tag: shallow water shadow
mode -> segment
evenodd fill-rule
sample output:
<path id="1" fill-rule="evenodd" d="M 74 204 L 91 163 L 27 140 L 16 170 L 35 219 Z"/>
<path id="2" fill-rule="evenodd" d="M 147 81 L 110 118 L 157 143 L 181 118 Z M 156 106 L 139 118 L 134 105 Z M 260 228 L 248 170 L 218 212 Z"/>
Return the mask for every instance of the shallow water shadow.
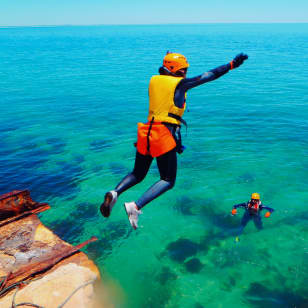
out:
<path id="1" fill-rule="evenodd" d="M 192 211 L 193 207 L 195 204 L 194 200 L 193 199 L 188 197 L 185 195 L 178 197 L 174 206 L 174 209 L 184 215 L 195 215 Z"/>
<path id="2" fill-rule="evenodd" d="M 168 267 L 163 267 L 161 271 L 157 276 L 157 269 L 153 269 L 149 271 L 145 272 L 138 273 L 140 278 L 142 281 L 141 285 L 138 290 L 142 295 L 142 300 L 138 307 L 154 308 L 163 307 L 168 307 L 168 303 L 173 296 L 174 283 L 178 277 L 173 273 L 172 273 Z M 133 304 L 128 307 L 136 307 L 136 303 L 130 303 Z"/>
<path id="3" fill-rule="evenodd" d="M 4 159 L 3 164 L 0 165 L 0 172 L 3 176 L 0 179 L 0 192 L 3 193 L 10 191 L 14 189 L 18 190 L 29 189 L 33 198 L 42 202 L 52 197 L 56 197 L 71 198 L 77 194 L 79 190 L 77 179 L 78 179 L 83 170 L 77 165 L 65 162 L 59 163 L 58 166 L 51 170 L 46 171 L 42 168 L 37 169 L 50 158 L 47 151 L 42 150 L 39 148 L 35 148 L 28 152 L 22 152 L 17 161 L 8 159 Z"/>
<path id="4" fill-rule="evenodd" d="M 126 222 L 120 221 L 109 222 L 106 226 L 102 220 L 101 225 L 103 228 L 97 230 L 97 234 L 94 234 L 98 237 L 98 241 L 94 242 L 91 246 L 85 248 L 91 259 L 95 260 L 102 257 L 108 256 L 112 251 L 113 246 L 118 245 L 118 242 L 127 238 L 128 238 L 132 231 L 128 226 Z"/>
<path id="5" fill-rule="evenodd" d="M 71 244 L 76 244 L 80 241 L 79 239 L 84 230 L 84 227 L 82 223 L 74 218 L 72 219 L 58 220 L 54 222 L 49 224 L 54 233 L 60 237 L 62 239 L 67 242 Z"/>
<path id="6" fill-rule="evenodd" d="M 217 209 L 217 202 L 211 199 L 207 199 L 209 200 L 205 200 L 204 206 L 201 208 L 200 215 L 204 217 L 214 225 L 219 228 L 224 230 L 228 229 L 230 230 L 240 225 L 240 223 L 237 219 L 233 219 L 236 217 L 231 216 L 230 212 L 223 212 Z"/>

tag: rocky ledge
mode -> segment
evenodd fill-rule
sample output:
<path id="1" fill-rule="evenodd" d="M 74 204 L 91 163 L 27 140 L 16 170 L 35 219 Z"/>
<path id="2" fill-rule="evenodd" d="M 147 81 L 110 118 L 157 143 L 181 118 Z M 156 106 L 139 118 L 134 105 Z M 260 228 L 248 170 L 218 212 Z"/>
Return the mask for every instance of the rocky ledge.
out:
<path id="1" fill-rule="evenodd" d="M 95 264 L 80 249 L 90 242 L 95 241 L 95 237 L 77 246 L 73 246 L 62 240 L 50 230 L 42 224 L 36 214 L 50 208 L 48 204 L 35 202 L 31 199 L 29 191 L 16 191 L 0 196 L 0 307 L 6 308 L 17 307 L 60 308 L 94 308 L 113 307 L 103 296 L 105 292 L 100 280 L 100 273 Z"/>

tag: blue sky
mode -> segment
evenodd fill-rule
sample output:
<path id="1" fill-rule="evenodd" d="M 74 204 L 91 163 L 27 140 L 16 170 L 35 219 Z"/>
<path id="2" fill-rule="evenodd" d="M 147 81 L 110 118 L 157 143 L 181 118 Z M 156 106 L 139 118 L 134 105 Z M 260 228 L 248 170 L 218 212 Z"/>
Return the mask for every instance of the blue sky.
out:
<path id="1" fill-rule="evenodd" d="M 67 24 L 78 25 L 109 24 L 143 24 L 176 23 L 198 23 L 233 22 L 308 22 L 308 0 L 210 0 L 179 0 L 177 1 L 171 0 L 78 0 L 0 0 L 0 26 L 59 25 Z"/>

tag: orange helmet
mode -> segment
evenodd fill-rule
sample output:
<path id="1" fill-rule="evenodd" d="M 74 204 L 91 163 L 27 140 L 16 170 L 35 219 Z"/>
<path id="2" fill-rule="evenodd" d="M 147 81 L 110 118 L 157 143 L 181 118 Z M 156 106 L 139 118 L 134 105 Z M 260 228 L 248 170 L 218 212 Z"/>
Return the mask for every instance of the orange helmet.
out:
<path id="1" fill-rule="evenodd" d="M 252 199 L 260 200 L 260 195 L 257 193 L 252 193 L 251 198 Z"/>
<path id="2" fill-rule="evenodd" d="M 186 57 L 178 53 L 167 53 L 163 60 L 163 66 L 169 70 L 170 72 L 175 73 L 179 70 L 184 68 L 188 68 L 189 66 Z"/>

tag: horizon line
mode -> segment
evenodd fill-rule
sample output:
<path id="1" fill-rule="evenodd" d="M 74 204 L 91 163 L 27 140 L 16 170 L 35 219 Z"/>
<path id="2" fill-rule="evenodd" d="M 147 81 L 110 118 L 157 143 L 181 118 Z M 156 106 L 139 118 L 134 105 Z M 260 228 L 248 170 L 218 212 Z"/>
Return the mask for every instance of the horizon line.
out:
<path id="1" fill-rule="evenodd" d="M 176 25 L 205 25 L 209 24 L 213 25 L 218 24 L 308 24 L 308 21 L 299 22 L 297 21 L 282 21 L 268 22 L 256 21 L 254 22 L 217 22 L 195 23 L 147 23 L 125 24 L 116 24 L 118 23 L 110 24 L 112 23 L 104 24 L 50 24 L 42 25 L 38 24 L 28 25 L 0 25 L 0 28 L 7 28 L 28 27 L 60 27 L 77 26 L 75 27 L 82 26 L 136 26 L 152 26 L 167 25 L 171 26 Z"/>

